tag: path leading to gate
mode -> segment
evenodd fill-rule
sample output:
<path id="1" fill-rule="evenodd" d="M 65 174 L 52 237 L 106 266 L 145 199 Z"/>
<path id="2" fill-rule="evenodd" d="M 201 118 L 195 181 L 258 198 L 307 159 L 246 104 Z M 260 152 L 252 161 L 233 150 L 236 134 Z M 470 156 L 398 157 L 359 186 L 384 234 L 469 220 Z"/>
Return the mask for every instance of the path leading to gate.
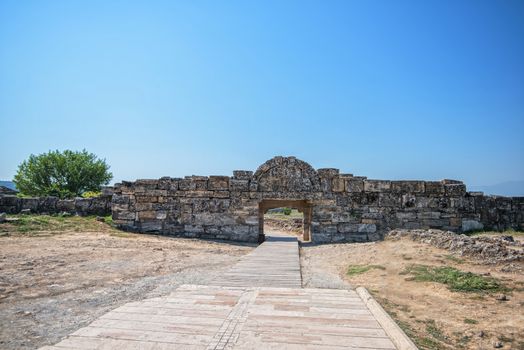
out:
<path id="1" fill-rule="evenodd" d="M 75 332 L 59 343 L 42 349 L 194 349 L 208 350 L 225 349 L 395 349 L 392 339 L 398 340 L 388 325 L 367 300 L 352 290 L 324 289 L 307 289 L 301 288 L 298 242 L 295 237 L 272 236 L 252 252 L 244 257 L 228 272 L 207 286 L 197 285 L 183 285 L 169 295 L 126 304 L 104 315 L 87 326 Z"/>

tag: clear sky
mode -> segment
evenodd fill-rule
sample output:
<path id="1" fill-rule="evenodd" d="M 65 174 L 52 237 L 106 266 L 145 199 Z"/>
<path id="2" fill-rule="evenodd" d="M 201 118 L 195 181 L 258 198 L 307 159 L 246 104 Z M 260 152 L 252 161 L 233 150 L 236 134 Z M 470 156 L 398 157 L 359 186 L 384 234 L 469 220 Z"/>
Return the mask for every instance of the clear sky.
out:
<path id="1" fill-rule="evenodd" d="M 32 153 L 37 154 L 53 149 L 86 149 L 109 161 L 116 181 L 167 176 L 230 174 L 235 169 L 255 170 L 258 165 L 275 155 L 294 155 L 317 167 L 339 167 L 341 171 L 381 179 L 428 179 L 458 178 L 472 185 L 486 185 L 524 179 L 524 0 L 352 1 L 43 1 L 1 0 L 0 5 L 0 179 L 11 180 L 19 163 Z"/>

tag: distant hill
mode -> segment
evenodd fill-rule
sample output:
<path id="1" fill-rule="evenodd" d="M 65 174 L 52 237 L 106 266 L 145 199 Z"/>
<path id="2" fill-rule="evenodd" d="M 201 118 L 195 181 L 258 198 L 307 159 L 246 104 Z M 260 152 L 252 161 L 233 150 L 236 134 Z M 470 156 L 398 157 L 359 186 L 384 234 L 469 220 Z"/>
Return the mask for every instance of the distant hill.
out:
<path id="1" fill-rule="evenodd" d="M 524 181 L 510 181 L 493 185 L 483 186 L 467 186 L 469 191 L 481 191 L 489 195 L 514 196 L 524 196 Z"/>
<path id="2" fill-rule="evenodd" d="M 15 184 L 11 181 L 1 181 L 0 179 L 0 186 L 4 186 L 11 189 L 16 190 L 16 188 Z"/>

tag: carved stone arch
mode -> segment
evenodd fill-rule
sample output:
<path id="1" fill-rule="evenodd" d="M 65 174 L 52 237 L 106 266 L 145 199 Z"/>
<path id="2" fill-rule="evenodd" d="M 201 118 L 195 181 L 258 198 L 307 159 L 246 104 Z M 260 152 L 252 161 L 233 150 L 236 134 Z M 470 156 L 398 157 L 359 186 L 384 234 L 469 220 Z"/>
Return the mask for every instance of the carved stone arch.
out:
<path id="1" fill-rule="evenodd" d="M 305 162 L 294 157 L 287 157 L 277 156 L 267 161 L 258 168 L 253 177 L 258 183 L 258 191 L 263 192 L 316 192 L 320 191 L 320 180 L 318 174 L 312 166 Z"/>

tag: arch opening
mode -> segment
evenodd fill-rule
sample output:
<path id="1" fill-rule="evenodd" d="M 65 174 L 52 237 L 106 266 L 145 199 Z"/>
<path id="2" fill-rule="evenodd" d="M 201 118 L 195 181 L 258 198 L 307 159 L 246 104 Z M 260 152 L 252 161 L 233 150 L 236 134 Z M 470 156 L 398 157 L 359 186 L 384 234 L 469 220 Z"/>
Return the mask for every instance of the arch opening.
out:
<path id="1" fill-rule="evenodd" d="M 266 199 L 259 202 L 259 211 L 258 215 L 259 219 L 259 235 L 258 240 L 260 244 L 265 240 L 264 221 L 264 216 L 269 210 L 279 208 L 288 208 L 295 209 L 303 215 L 302 228 L 301 240 L 307 242 L 311 241 L 311 229 L 312 207 L 312 203 L 307 200 L 297 200 L 275 199 Z"/>

